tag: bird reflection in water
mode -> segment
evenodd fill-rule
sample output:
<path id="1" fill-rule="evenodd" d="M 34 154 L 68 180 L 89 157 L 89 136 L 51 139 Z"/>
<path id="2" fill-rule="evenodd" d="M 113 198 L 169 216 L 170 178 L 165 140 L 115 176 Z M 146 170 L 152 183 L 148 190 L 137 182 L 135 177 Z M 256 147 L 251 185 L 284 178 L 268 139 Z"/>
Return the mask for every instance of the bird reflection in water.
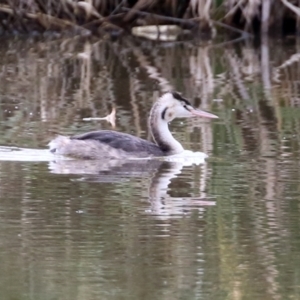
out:
<path id="1" fill-rule="evenodd" d="M 208 206 L 215 205 L 215 201 L 207 199 L 206 190 L 205 186 L 208 178 L 207 164 L 205 162 L 205 153 L 198 153 L 203 155 L 201 159 L 200 155 L 196 166 L 194 161 L 190 162 L 186 161 L 162 161 L 157 159 L 137 160 L 130 160 L 126 161 L 118 160 L 99 161 L 85 160 L 57 160 L 49 163 L 50 172 L 64 174 L 78 174 L 85 175 L 75 180 L 90 182 L 107 183 L 122 183 L 139 178 L 143 178 L 145 183 L 142 188 L 146 192 L 145 196 L 149 199 L 150 205 L 146 212 L 150 214 L 155 215 L 160 218 L 166 218 L 183 215 L 189 213 L 193 210 L 202 208 Z M 199 194 L 193 197 L 189 196 L 185 197 L 171 197 L 172 190 L 170 187 L 171 180 L 179 176 L 185 168 L 201 168 L 201 176 L 196 184 L 199 185 Z"/>

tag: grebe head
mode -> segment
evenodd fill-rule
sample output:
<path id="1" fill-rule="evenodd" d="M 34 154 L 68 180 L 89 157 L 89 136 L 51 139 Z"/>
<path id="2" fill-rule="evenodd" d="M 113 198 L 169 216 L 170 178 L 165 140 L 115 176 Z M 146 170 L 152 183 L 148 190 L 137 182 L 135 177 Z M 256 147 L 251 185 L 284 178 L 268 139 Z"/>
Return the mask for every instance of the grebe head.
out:
<path id="1" fill-rule="evenodd" d="M 162 106 L 164 107 L 161 113 L 161 119 L 165 120 L 165 121 L 169 122 L 176 118 L 188 118 L 197 116 L 209 118 L 219 118 L 216 115 L 194 108 L 188 100 L 181 96 L 181 94 L 177 92 L 168 92 L 161 97 L 159 101 Z"/>

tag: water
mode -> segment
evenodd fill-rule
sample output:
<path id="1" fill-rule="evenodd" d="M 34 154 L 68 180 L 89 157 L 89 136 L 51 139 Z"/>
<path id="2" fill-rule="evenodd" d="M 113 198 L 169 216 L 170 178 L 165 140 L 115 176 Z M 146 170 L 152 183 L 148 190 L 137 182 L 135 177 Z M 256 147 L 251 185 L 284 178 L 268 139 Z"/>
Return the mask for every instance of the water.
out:
<path id="1" fill-rule="evenodd" d="M 190 41 L 181 43 L 159 43 L 126 38 L 116 42 L 105 40 L 96 41 L 75 38 L 56 41 L 7 39 L 0 43 L 0 215 L 0 299 L 251 299 L 300 299 L 300 194 L 299 183 L 300 115 L 298 42 L 293 40 L 263 42 L 261 46 L 253 45 L 251 41 L 225 45 L 199 43 Z M 186 149 L 203 152 L 209 155 L 208 161 L 198 165 L 156 161 L 124 162 L 83 162 L 54 159 L 43 151 L 56 133 L 71 134 L 97 129 L 111 129 L 112 125 L 105 121 L 82 121 L 87 117 L 106 117 L 115 106 L 117 115 L 115 130 L 131 133 L 144 138 L 148 137 L 146 122 L 147 114 L 156 96 L 171 88 L 178 90 L 195 104 L 218 115 L 218 120 L 177 120 L 171 126 L 173 133 Z M 19 151 L 18 147 L 32 149 Z"/>

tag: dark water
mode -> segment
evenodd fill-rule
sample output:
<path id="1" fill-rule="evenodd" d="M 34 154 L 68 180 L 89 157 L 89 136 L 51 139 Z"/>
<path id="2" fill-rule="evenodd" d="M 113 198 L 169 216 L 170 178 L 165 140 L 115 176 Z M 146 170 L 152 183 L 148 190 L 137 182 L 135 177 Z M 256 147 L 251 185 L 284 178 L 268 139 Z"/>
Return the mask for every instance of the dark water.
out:
<path id="1" fill-rule="evenodd" d="M 136 40 L 129 38 L 116 42 L 105 41 L 88 41 L 76 38 L 56 41 L 36 41 L 13 39 L 2 40 L 0 47 L 0 145 L 43 149 L 56 133 L 70 134 L 95 129 L 112 128 L 107 121 L 85 122 L 81 118 L 108 115 L 114 106 L 117 112 L 116 130 L 147 138 L 146 117 L 155 97 L 165 91 L 172 88 L 180 91 L 196 105 L 219 115 L 220 119 L 212 121 L 199 120 L 175 121 L 171 130 L 187 149 L 206 152 L 210 156 L 206 163 L 199 165 L 183 166 L 179 163 L 166 162 L 77 164 L 73 162 L 36 162 L 0 161 L 0 299 L 261 299 L 300 299 L 300 171 L 299 167 L 300 131 L 299 46 L 295 40 L 271 41 L 256 47 L 249 41 L 225 46 L 212 44 L 202 45 L 197 42 L 163 43 Z"/>

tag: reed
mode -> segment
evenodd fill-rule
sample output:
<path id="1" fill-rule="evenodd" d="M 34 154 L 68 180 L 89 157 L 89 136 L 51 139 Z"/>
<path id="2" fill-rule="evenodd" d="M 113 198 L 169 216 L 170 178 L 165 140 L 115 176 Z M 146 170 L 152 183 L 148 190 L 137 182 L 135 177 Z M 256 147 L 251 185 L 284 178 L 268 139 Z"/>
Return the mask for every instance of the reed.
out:
<path id="1" fill-rule="evenodd" d="M 25 33 L 35 33 L 54 32 L 87 35 L 102 35 L 107 32 L 113 35 L 117 35 L 125 31 L 131 31 L 132 27 L 138 26 L 175 24 L 186 29 L 196 29 L 201 33 L 209 34 L 213 37 L 220 27 L 227 31 L 234 31 L 250 32 L 256 35 L 261 34 L 270 34 L 294 33 L 298 32 L 300 27 L 300 9 L 298 0 L 282 0 L 278 1 L 268 0 L 87 0 L 83 1 L 71 0 L 0 0 L 0 32 Z"/>

